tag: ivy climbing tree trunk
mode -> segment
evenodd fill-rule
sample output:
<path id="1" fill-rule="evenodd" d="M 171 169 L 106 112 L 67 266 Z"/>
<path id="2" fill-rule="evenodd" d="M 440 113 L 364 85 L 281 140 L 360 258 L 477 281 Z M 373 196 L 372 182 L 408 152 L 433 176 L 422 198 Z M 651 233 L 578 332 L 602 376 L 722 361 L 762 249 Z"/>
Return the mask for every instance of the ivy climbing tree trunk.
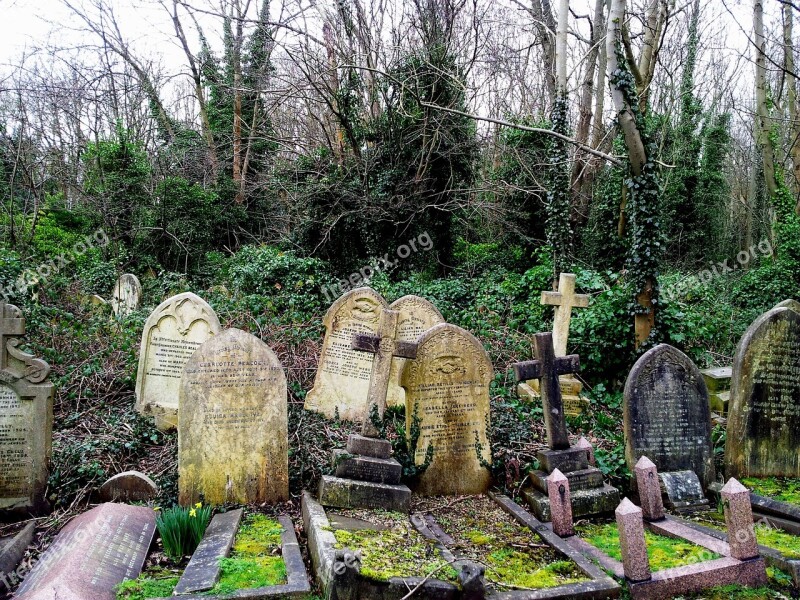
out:
<path id="1" fill-rule="evenodd" d="M 656 166 L 652 159 L 655 149 L 646 134 L 643 117 L 639 107 L 639 97 L 633 76 L 628 68 L 622 45 L 622 26 L 625 9 L 625 0 L 612 0 L 608 19 L 606 45 L 611 93 L 617 112 L 617 120 L 624 137 L 629 159 L 630 176 L 626 181 L 628 200 L 626 210 L 630 216 L 630 251 L 627 265 L 636 287 L 635 338 L 637 347 L 641 346 L 650 336 L 655 326 L 655 309 L 658 299 L 658 267 L 663 247 L 660 228 L 659 185 Z"/>
<path id="2" fill-rule="evenodd" d="M 777 182 L 775 173 L 774 144 L 771 138 L 771 131 L 770 110 L 767 85 L 766 58 L 766 39 L 764 33 L 763 10 L 763 0 L 753 0 L 753 19 L 755 54 L 755 87 L 757 122 L 757 143 L 760 148 L 764 175 L 768 197 L 772 200 L 777 190 Z"/>

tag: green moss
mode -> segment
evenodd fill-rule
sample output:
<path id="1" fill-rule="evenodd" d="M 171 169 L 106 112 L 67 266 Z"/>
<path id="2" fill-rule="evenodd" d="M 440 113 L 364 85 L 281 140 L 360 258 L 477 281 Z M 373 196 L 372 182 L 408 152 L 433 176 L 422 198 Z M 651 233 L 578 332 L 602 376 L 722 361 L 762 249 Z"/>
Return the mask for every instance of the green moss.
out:
<path id="1" fill-rule="evenodd" d="M 779 501 L 785 502 L 800 506 L 800 479 L 770 477 L 762 479 L 750 478 L 741 480 L 743 485 L 757 494 L 763 496 Z"/>
<path id="2" fill-rule="evenodd" d="M 648 531 L 644 531 L 651 571 L 657 571 L 692 564 L 697 562 L 716 559 L 721 557 L 706 549 L 686 541 L 658 535 Z M 611 557 L 617 560 L 622 560 L 618 528 L 614 522 L 602 525 L 596 525 L 592 524 L 582 525 L 577 528 L 580 535 L 590 543 Z"/>
<path id="3" fill-rule="evenodd" d="M 134 580 L 127 580 L 117 586 L 116 591 L 116 596 L 117 600 L 145 600 L 149 598 L 164 597 L 170 597 L 179 580 L 178 576 L 158 579 L 147 576 L 141 576 Z"/>
<path id="4" fill-rule="evenodd" d="M 474 530 L 466 533 L 466 536 L 472 544 L 477 545 L 484 545 L 489 544 L 492 540 L 491 536 L 486 535 L 484 532 Z"/>
<path id="5" fill-rule="evenodd" d="M 769 547 L 778 550 L 786 557 L 792 559 L 800 559 L 800 536 L 796 536 L 779 529 L 773 527 L 766 523 L 755 523 L 755 529 L 757 542 L 761 545 Z M 704 525 L 722 531 L 726 531 L 724 516 L 720 513 L 704 513 L 702 517 L 696 519 Z"/>

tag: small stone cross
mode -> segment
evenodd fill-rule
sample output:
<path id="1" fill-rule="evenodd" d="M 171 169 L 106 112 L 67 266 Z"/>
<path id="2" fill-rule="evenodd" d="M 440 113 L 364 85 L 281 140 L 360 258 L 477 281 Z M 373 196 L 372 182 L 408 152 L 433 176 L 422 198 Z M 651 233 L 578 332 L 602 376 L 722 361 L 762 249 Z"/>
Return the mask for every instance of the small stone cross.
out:
<path id="1" fill-rule="evenodd" d="M 386 403 L 392 357 L 415 359 L 417 352 L 417 343 L 397 341 L 397 326 L 399 315 L 398 311 L 383 309 L 381 313 L 378 335 L 362 334 L 355 334 L 352 343 L 352 349 L 369 352 L 375 355 L 373 362 L 369 388 L 367 410 L 363 424 L 362 435 L 366 437 L 378 437 L 379 433 L 370 418 L 376 406 L 378 415 L 382 419 Z"/>
<path id="2" fill-rule="evenodd" d="M 557 358 L 554 353 L 553 338 L 552 333 L 537 333 L 534 337 L 534 352 L 536 360 L 517 363 L 513 365 L 517 381 L 532 379 L 539 379 L 543 410 L 549 448 L 556 450 L 570 449 L 570 445 L 567 432 L 559 381 L 559 375 L 577 373 L 580 369 L 580 360 L 578 355 L 571 355 Z"/>
<path id="3" fill-rule="evenodd" d="M 574 308 L 585 308 L 589 306 L 590 295 L 575 294 L 576 275 L 569 273 L 560 273 L 558 292 L 546 291 L 542 292 L 541 305 L 555 305 L 555 310 L 553 330 L 555 356 L 560 357 L 566 355 L 567 346 L 572 310 Z"/>
<path id="4" fill-rule="evenodd" d="M 7 342 L 9 338 L 24 335 L 25 331 L 25 320 L 15 311 L 15 307 L 0 300 L 0 371 L 4 370 L 8 365 L 8 359 Z"/>

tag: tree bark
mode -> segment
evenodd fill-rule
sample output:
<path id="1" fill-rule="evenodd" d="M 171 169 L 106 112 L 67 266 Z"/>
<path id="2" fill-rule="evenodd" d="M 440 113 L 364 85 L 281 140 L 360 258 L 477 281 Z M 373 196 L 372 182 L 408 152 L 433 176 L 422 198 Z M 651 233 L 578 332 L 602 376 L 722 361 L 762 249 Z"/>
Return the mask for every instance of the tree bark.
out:
<path id="1" fill-rule="evenodd" d="M 777 182 L 775 174 L 774 155 L 774 147 L 771 138 L 771 127 L 768 103 L 766 63 L 766 41 L 764 33 L 763 12 L 763 0 L 753 0 L 753 20 L 755 51 L 755 94 L 758 128 L 757 143 L 760 149 L 767 192 L 771 201 L 777 190 Z"/>
<path id="2" fill-rule="evenodd" d="M 793 35 L 793 11 L 791 5 L 785 4 L 782 7 L 784 30 L 784 63 L 787 90 L 788 114 L 790 121 L 790 153 L 793 165 L 794 181 L 794 191 L 796 199 L 796 213 L 800 216 L 800 115 L 798 107 L 795 70 Z"/>

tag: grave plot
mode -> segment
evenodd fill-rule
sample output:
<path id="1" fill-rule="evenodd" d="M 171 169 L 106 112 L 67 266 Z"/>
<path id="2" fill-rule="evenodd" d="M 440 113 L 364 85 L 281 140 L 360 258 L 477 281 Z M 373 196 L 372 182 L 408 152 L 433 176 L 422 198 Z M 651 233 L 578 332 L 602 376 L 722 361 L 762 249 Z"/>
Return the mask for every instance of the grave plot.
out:
<path id="1" fill-rule="evenodd" d="M 137 579 L 123 583 L 117 593 L 117 600 L 145 597 L 155 599 L 175 598 L 217 600 L 226 598 L 259 599 L 271 597 L 290 598 L 306 596 L 311 589 L 291 519 L 285 516 L 274 518 L 258 513 L 243 514 L 243 508 L 215 515 L 207 528 L 198 547 L 187 564 L 177 568 L 167 568 L 153 561 Z"/>

